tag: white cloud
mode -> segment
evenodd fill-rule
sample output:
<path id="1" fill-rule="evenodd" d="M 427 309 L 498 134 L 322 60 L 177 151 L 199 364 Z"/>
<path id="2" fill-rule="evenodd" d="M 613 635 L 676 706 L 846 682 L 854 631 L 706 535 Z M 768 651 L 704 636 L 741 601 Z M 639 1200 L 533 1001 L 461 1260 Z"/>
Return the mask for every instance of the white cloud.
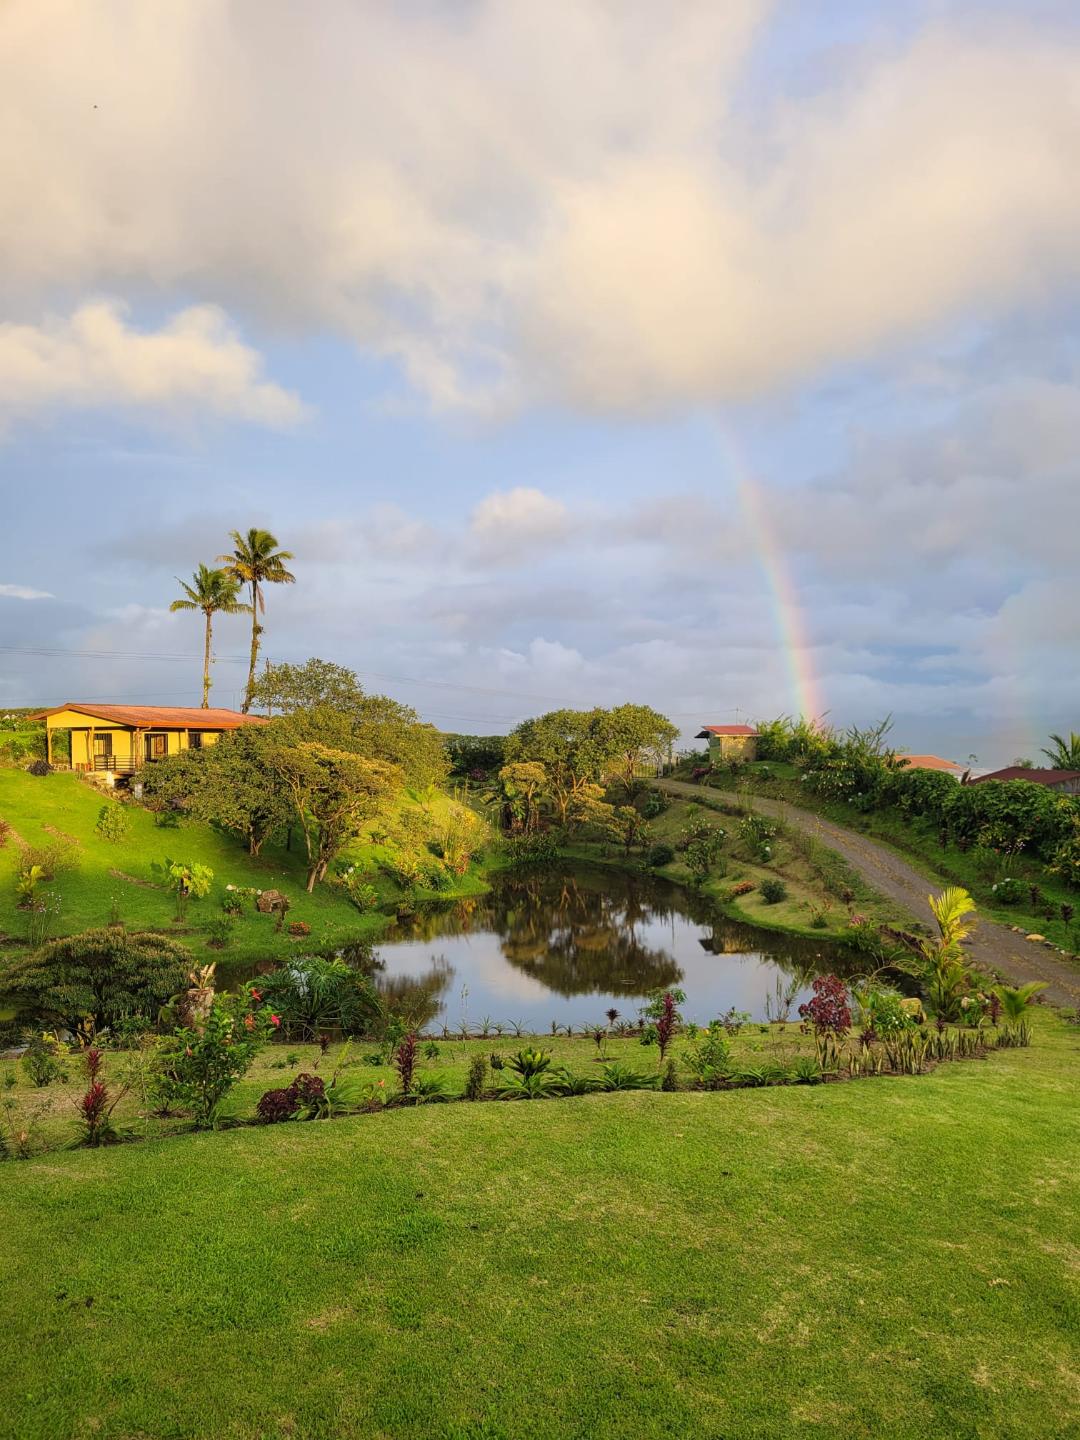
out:
<path id="1" fill-rule="evenodd" d="M 469 524 L 471 535 L 479 551 L 495 559 L 501 559 L 560 540 L 567 535 L 570 523 L 569 513 L 563 502 L 533 487 L 517 487 L 507 491 L 494 492 L 483 499 L 472 512 Z"/>
<path id="2" fill-rule="evenodd" d="M 55 406 L 86 407 L 115 406 L 179 412 L 195 409 L 273 426 L 290 426 L 302 417 L 305 409 L 296 395 L 263 378 L 260 354 L 241 342 L 220 310 L 211 305 L 185 308 L 156 331 L 138 331 L 127 324 L 123 306 L 113 301 L 97 301 L 80 305 L 69 317 L 40 325 L 0 323 L 0 422 Z"/>
<path id="3" fill-rule="evenodd" d="M 50 592 L 16 584 L 4 583 L 0 585 L 0 597 L 17 599 L 27 601 L 56 598 Z"/>
<path id="4" fill-rule="evenodd" d="M 768 0 L 547 4 L 542 0 L 478 0 L 466 5 L 380 6 L 330 0 L 311 8 L 276 0 L 230 6 L 189 0 L 40 0 L 0 8 L 0 169 L 0 296 L 22 312 L 59 287 L 196 293 L 288 331 L 333 331 L 398 362 L 409 383 L 442 408 L 559 399 L 590 409 L 656 409 L 749 395 L 889 347 L 964 313 L 1005 313 L 1080 275 L 1080 191 L 1074 181 L 1080 126 L 1076 33 L 1041 32 L 1035 21 L 998 25 L 977 7 L 899 38 L 837 49 L 819 63 L 814 90 L 771 94 L 758 74 L 753 117 L 739 104 L 749 49 L 768 28 Z M 254 408 L 280 418 L 282 399 L 263 392 Z"/>

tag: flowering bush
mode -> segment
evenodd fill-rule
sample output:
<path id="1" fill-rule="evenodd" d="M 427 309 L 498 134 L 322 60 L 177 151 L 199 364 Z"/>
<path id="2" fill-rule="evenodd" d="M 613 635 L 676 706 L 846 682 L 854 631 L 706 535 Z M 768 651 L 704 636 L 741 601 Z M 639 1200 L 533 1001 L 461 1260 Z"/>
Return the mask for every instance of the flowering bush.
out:
<path id="1" fill-rule="evenodd" d="M 736 898 L 751 893 L 756 888 L 754 882 L 746 880 L 734 885 L 729 892 L 729 898 Z"/>
<path id="2" fill-rule="evenodd" d="M 842 1036 L 850 1031 L 852 1021 L 845 985 L 837 976 L 831 974 L 815 978 L 812 985 L 814 993 L 813 998 L 799 1006 L 799 1015 L 811 1024 L 818 1035 L 831 1034 Z"/>
<path id="3" fill-rule="evenodd" d="M 1020 881 L 1007 876 L 992 886 L 993 897 L 998 903 L 1009 906 L 1019 904 L 1023 896 L 1024 888 Z"/>
<path id="4" fill-rule="evenodd" d="M 247 991 L 238 996 L 217 997 L 212 1005 L 203 1029 L 181 1028 L 175 1032 L 157 1088 L 161 1101 L 191 1109 L 197 1128 L 211 1128 L 220 1117 L 222 1103 L 230 1090 L 247 1071 L 267 1039 L 280 1025 L 280 1018 L 266 1006 L 258 1006 L 259 991 Z"/>

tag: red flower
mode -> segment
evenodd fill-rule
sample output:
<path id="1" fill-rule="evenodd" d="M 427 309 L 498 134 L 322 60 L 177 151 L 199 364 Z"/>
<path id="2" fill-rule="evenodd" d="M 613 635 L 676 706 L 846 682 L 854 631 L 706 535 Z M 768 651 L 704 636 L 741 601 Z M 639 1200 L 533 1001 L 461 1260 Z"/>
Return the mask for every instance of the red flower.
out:
<path id="1" fill-rule="evenodd" d="M 255 1027 L 255 1018 L 252 1014 L 248 1014 L 244 1019 L 245 1028 L 249 1031 L 253 1031 Z"/>
<path id="2" fill-rule="evenodd" d="M 275 1014 L 271 1014 L 270 1019 L 271 1025 L 275 1027 L 279 1027 L 281 1022 L 279 1016 Z"/>
<path id="3" fill-rule="evenodd" d="M 255 1002 L 262 1000 L 262 992 L 256 989 L 252 989 L 250 992 L 251 997 Z"/>

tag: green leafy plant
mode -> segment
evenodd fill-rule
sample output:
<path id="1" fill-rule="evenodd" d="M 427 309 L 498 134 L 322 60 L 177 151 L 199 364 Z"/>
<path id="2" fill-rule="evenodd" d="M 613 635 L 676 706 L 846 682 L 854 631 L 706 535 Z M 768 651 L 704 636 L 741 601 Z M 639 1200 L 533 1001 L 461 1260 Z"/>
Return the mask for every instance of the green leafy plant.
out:
<path id="1" fill-rule="evenodd" d="M 478 1101 L 483 1098 L 486 1087 L 488 1071 L 488 1063 L 484 1055 L 475 1055 L 471 1060 L 465 1084 L 464 1096 L 468 1101 Z"/>
<path id="2" fill-rule="evenodd" d="M 760 884 L 760 894 L 765 904 L 772 905 L 783 902 L 788 896 L 787 888 L 783 882 L 775 878 L 768 878 Z"/>
<path id="3" fill-rule="evenodd" d="M 153 865 L 154 870 L 163 875 L 166 886 L 176 897 L 176 919 L 182 922 L 186 917 L 188 905 L 191 898 L 202 899 L 209 893 L 215 873 L 208 867 L 197 862 L 173 860 L 167 858 L 162 865 Z"/>
<path id="4" fill-rule="evenodd" d="M 362 1034 L 374 1025 L 380 1009 L 378 997 L 368 976 L 339 959 L 324 959 L 318 956 L 302 956 L 261 977 L 258 983 L 259 997 L 280 1016 L 282 1032 L 289 1039 L 312 1039 L 326 1030 L 339 1030 L 346 1035 Z"/>
<path id="5" fill-rule="evenodd" d="M 70 1055 L 69 1047 L 53 1033 L 43 1032 L 32 1035 L 21 1062 L 23 1069 L 32 1085 L 39 1089 L 57 1081 L 66 1082 L 68 1075 L 67 1063 Z"/>
<path id="6" fill-rule="evenodd" d="M 658 1087 L 660 1077 L 656 1074 L 643 1074 L 617 1062 L 611 1062 L 603 1066 L 600 1077 L 601 1087 L 606 1091 L 623 1091 L 647 1089 L 654 1089 Z"/>
<path id="7" fill-rule="evenodd" d="M 127 836 L 129 825 L 128 816 L 123 806 L 115 801 L 109 801 L 101 807 L 95 827 L 95 831 L 102 839 L 114 843 L 122 841 Z"/>
<path id="8" fill-rule="evenodd" d="M 163 1060 L 163 1071 L 156 1084 L 157 1095 L 164 1104 L 190 1109 L 196 1128 L 213 1128 L 221 1121 L 223 1101 L 250 1067 L 259 1051 L 280 1023 L 269 1007 L 257 1005 L 256 992 L 246 991 L 238 996 L 217 997 L 212 1004 L 203 1029 L 180 1028 L 170 1038 Z"/>

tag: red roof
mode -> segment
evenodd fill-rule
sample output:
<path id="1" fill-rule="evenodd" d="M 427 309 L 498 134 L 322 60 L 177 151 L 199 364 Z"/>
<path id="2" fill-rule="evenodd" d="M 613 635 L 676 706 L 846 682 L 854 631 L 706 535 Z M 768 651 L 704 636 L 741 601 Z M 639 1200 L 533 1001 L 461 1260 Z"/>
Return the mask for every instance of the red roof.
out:
<path id="1" fill-rule="evenodd" d="M 96 719 L 140 729 L 153 728 L 222 730 L 235 729 L 252 724 L 260 725 L 267 723 L 266 718 L 229 709 L 141 706 L 70 702 L 38 713 L 30 718 L 39 720 L 69 710 Z"/>
<path id="2" fill-rule="evenodd" d="M 999 781 L 1023 781 L 1054 787 L 1068 783 L 1080 781 L 1080 771 L 1060 770 L 1045 768 L 1030 768 L 1011 766 L 976 777 L 972 783 L 981 783 L 988 780 Z"/>
<path id="3" fill-rule="evenodd" d="M 742 737 L 756 737 L 759 733 L 754 727 L 743 724 L 736 724 L 732 725 L 706 725 L 695 738 L 707 738 L 711 736 Z"/>
<path id="4" fill-rule="evenodd" d="M 906 755 L 902 754 L 898 758 L 901 764 L 905 764 L 912 768 L 961 773 L 968 768 L 956 762 L 932 755 Z"/>

